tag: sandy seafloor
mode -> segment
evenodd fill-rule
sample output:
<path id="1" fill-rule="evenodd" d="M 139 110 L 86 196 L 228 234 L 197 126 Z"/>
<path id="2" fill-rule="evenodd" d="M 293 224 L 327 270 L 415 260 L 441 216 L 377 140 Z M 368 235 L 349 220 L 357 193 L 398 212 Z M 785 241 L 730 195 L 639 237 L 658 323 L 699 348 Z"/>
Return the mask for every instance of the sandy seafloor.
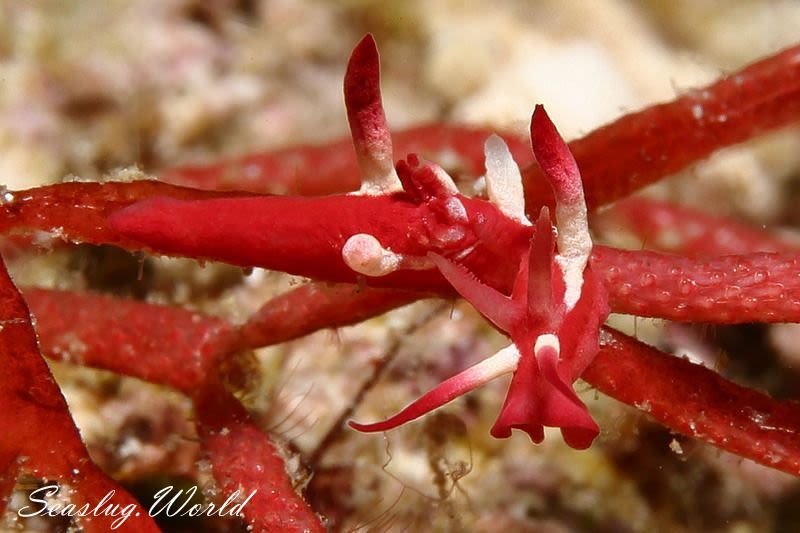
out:
<path id="1" fill-rule="evenodd" d="M 672 97 L 800 40 L 800 3 L 788 1 L 657 0 L 410 2 L 277 0 L 5 1 L 0 4 L 0 181 L 13 190 L 71 179 L 100 179 L 134 165 L 148 174 L 173 165 L 338 138 L 347 134 L 340 84 L 349 51 L 363 34 L 372 31 L 382 52 L 384 104 L 394 129 L 432 120 L 472 124 L 523 133 L 534 104 L 543 102 L 564 135 L 571 139 L 628 112 Z M 311 501 L 335 530 L 445 531 L 794 531 L 800 528 L 800 486 L 793 478 L 671 433 L 637 411 L 577 385 L 603 432 L 588 452 L 568 449 L 555 430 L 537 447 L 522 433 L 503 441 L 490 438 L 489 430 L 503 399 L 507 382 L 495 382 L 422 420 L 381 436 L 342 431 L 333 445 L 315 454 L 318 444 L 350 402 L 372 363 L 396 350 L 395 362 L 355 411 L 361 421 L 388 416 L 438 382 L 506 343 L 465 303 L 422 302 L 353 327 L 320 332 L 300 340 L 246 354 L 252 380 L 239 393 L 264 427 L 289 443 L 298 464 L 315 455 L 311 470 L 296 467 Z M 201 483 L 211 483 L 198 459 L 188 399 L 142 382 L 64 364 L 52 365 L 95 461 L 146 500 L 153 487 L 200 477 Z M 303 281 L 275 273 L 148 257 L 138 281 L 139 259 L 111 250 L 83 246 L 15 257 L 10 266 L 18 284 L 102 291 L 191 307 L 241 322 L 269 297 Z M 790 129 L 723 152 L 646 193 L 789 232 L 800 220 L 792 213 L 800 180 L 800 134 Z M 797 396 L 800 334 L 793 325 L 679 329 L 651 320 L 612 317 L 612 323 L 649 341 L 713 364 L 723 356 L 731 378 L 783 397 Z M 0 530 L 58 531 L 66 524 L 15 518 L 11 510 Z M 167 531 L 238 530 L 237 523 L 163 523 Z M 643 246 L 618 231 L 604 231 L 595 240 L 635 248 Z M 14 504 L 25 498 L 21 486 Z"/>

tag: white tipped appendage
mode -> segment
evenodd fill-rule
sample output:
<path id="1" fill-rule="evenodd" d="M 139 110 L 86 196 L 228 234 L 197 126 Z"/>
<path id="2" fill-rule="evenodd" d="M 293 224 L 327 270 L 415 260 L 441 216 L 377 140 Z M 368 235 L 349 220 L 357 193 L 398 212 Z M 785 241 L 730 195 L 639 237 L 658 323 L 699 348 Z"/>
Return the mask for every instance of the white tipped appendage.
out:
<path id="1" fill-rule="evenodd" d="M 524 225 L 531 225 L 525 213 L 525 205 L 521 174 L 519 168 L 515 162 L 505 142 L 499 136 L 492 134 L 485 143 L 486 186 L 489 199 L 508 217 Z"/>
<path id="2" fill-rule="evenodd" d="M 381 244 L 372 234 L 357 234 L 350 237 L 345 243 L 342 249 L 342 257 L 346 265 L 354 271 L 363 275 L 373 277 L 381 277 L 401 269 L 414 270 L 424 270 L 434 266 L 430 260 L 424 257 L 416 257 L 395 253 L 385 248 Z"/>
<path id="3" fill-rule="evenodd" d="M 550 183 L 555 197 L 557 240 L 558 253 L 555 259 L 561 270 L 565 284 L 564 304 L 569 312 L 580 299 L 583 282 L 583 275 L 591 253 L 592 243 L 588 227 L 587 209 L 584 195 L 582 179 L 576 162 L 568 147 L 541 105 L 537 105 L 531 119 L 531 138 L 534 157 Z"/>
<path id="4" fill-rule="evenodd" d="M 464 376 L 469 376 L 474 383 L 473 388 L 484 384 L 500 376 L 516 371 L 519 363 L 520 353 L 514 344 L 513 343 L 461 373 Z"/>
<path id="5" fill-rule="evenodd" d="M 488 358 L 441 383 L 395 415 L 381 422 L 370 424 L 361 424 L 350 421 L 350 426 L 357 430 L 366 432 L 385 431 L 402 425 L 446 404 L 458 397 L 502 375 L 516 371 L 520 358 L 520 354 L 515 345 L 512 344 Z"/>
<path id="6" fill-rule="evenodd" d="M 353 50 L 344 78 L 344 98 L 354 146 L 363 184 L 357 194 L 366 195 L 382 195 L 402 191 L 402 186 L 394 168 L 393 159 L 392 141 L 382 104 L 380 85 L 380 66 L 378 50 L 373 37 L 367 34 Z"/>
<path id="7" fill-rule="evenodd" d="M 558 337 L 551 333 L 547 334 L 543 334 L 538 336 L 535 342 L 534 347 L 534 354 L 537 355 L 541 352 L 540 351 L 546 348 L 552 348 L 556 354 L 560 354 L 560 343 Z"/>

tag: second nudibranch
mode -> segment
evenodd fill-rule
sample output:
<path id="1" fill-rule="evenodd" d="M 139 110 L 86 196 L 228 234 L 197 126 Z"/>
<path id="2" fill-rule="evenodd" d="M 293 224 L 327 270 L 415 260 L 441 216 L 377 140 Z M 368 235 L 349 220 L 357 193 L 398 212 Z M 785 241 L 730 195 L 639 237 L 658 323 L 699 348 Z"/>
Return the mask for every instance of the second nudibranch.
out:
<path id="1" fill-rule="evenodd" d="M 414 419 L 500 375 L 513 373 L 507 398 L 491 434 L 507 438 L 514 427 L 527 432 L 535 443 L 543 440 L 543 426 L 559 427 L 568 445 L 581 449 L 588 447 L 600 431 L 571 386 L 597 354 L 599 329 L 608 314 L 605 289 L 587 264 L 592 249 L 581 179 L 575 161 L 542 107 L 537 105 L 531 121 L 531 136 L 534 155 L 556 194 L 555 227 L 546 207 L 542 209 L 534 226 L 526 217 L 520 172 L 503 140 L 494 135 L 485 142 L 487 200 L 463 197 L 443 168 L 410 155 L 393 166 L 392 144 L 381 103 L 378 52 L 369 34 L 354 48 L 344 80 L 345 102 L 363 185 L 357 193 L 316 198 L 257 196 L 190 201 L 156 198 L 125 207 L 110 218 L 112 228 L 158 252 L 219 260 L 245 266 L 258 266 L 322 280 L 360 282 L 370 285 L 423 290 L 455 290 L 512 340 L 512 344 L 482 362 L 450 378 L 386 421 L 370 424 L 350 424 L 360 431 L 384 431 Z"/>

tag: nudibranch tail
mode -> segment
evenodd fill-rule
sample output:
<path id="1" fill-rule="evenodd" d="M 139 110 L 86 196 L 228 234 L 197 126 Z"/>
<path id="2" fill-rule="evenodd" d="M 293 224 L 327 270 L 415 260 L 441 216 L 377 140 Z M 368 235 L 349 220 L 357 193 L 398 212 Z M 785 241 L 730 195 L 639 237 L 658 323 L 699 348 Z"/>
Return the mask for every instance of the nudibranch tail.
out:
<path id="1" fill-rule="evenodd" d="M 350 58 L 344 79 L 344 95 L 350 129 L 362 180 L 361 194 L 370 195 L 378 195 L 401 191 L 402 187 L 393 165 L 393 155 L 392 142 L 382 103 L 380 87 L 380 69 L 379 56 L 376 44 L 371 34 L 367 34 L 354 49 Z"/>
<path id="2" fill-rule="evenodd" d="M 370 424 L 361 424 L 350 420 L 349 425 L 358 431 L 369 432 L 387 431 L 417 418 L 448 403 L 454 399 L 500 376 L 514 371 L 519 361 L 520 355 L 513 343 L 492 356 L 446 380 L 425 394 L 395 415 L 383 421 Z"/>
<path id="3" fill-rule="evenodd" d="M 497 418 L 490 431 L 491 435 L 496 438 L 510 438 L 513 428 L 526 432 L 534 443 L 540 443 L 544 438 L 544 426 L 540 415 L 542 408 L 542 393 L 538 363 L 531 352 L 532 347 L 523 345 L 518 347 L 521 353 L 520 360 L 511 381 L 502 406 Z"/>
<path id="4" fill-rule="evenodd" d="M 513 429 L 518 429 L 527 433 L 534 443 L 542 442 L 544 435 L 543 426 L 560 428 L 565 441 L 570 446 L 576 449 L 587 449 L 599 433 L 599 428 L 592 418 L 586 407 L 577 396 L 571 386 L 561 375 L 558 368 L 560 350 L 558 338 L 553 334 L 543 334 L 538 337 L 532 354 L 523 355 L 513 378 L 505 401 L 497 420 L 490 433 L 497 438 L 509 438 Z"/>
<path id="5" fill-rule="evenodd" d="M 589 413 L 585 405 L 578 397 L 571 385 L 571 381 L 567 382 L 559 369 L 560 343 L 558 337 L 552 334 L 544 334 L 537 338 L 534 348 L 534 353 L 540 369 L 543 386 L 542 400 L 541 419 L 544 425 L 561 428 L 562 434 L 566 443 L 576 449 L 587 449 L 599 433 L 599 428 Z"/>

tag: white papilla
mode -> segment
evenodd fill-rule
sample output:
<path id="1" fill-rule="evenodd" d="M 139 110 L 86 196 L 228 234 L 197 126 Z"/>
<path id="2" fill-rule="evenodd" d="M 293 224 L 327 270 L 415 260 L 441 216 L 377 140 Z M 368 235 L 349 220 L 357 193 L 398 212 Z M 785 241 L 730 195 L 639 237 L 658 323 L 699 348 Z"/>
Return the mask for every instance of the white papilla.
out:
<path id="1" fill-rule="evenodd" d="M 342 257 L 346 265 L 354 271 L 361 274 L 372 277 L 378 277 L 387 275 L 400 269 L 421 270 L 433 268 L 433 264 L 428 258 L 411 256 L 395 253 L 383 247 L 379 241 L 371 234 L 357 234 L 350 237 L 345 243 L 342 249 Z"/>
<path id="2" fill-rule="evenodd" d="M 485 153 L 486 179 L 487 194 L 491 202 L 495 204 L 506 216 L 524 225 L 530 226 L 531 222 L 526 218 L 524 195 L 520 170 L 514 160 L 504 140 L 498 136 L 493 134 L 486 140 L 484 148 Z"/>

